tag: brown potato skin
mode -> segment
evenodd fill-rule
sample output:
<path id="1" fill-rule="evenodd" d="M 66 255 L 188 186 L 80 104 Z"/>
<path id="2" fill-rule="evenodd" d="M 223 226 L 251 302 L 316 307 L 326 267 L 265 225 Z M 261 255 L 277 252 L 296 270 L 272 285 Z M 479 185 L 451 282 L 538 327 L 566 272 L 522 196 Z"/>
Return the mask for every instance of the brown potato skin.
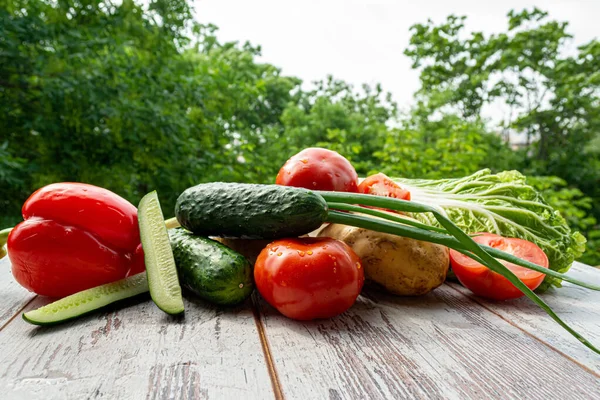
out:
<path id="1" fill-rule="evenodd" d="M 318 232 L 318 236 L 331 237 L 346 242 L 362 260 L 365 271 L 365 276 L 369 281 L 377 283 L 393 294 L 405 296 L 414 296 L 423 295 L 440 286 L 445 280 L 449 267 L 449 250 L 444 246 L 355 227 L 338 224 L 331 224 Z"/>

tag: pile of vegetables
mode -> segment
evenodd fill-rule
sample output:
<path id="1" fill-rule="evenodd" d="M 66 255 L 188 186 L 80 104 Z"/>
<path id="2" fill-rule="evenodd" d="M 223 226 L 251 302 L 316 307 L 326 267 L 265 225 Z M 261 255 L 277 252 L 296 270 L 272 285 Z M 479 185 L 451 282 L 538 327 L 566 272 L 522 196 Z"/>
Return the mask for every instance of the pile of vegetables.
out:
<path id="1" fill-rule="evenodd" d="M 157 195 L 153 192 L 142 198 L 136 216 L 131 205 L 114 193 L 80 184 L 59 184 L 40 189 L 25 203 L 24 220 L 8 235 L 8 249 L 17 281 L 36 293 L 64 298 L 24 315 L 25 320 L 37 324 L 56 323 L 86 313 L 110 303 L 148 291 L 159 308 L 170 314 L 183 313 L 182 289 L 216 304 L 236 304 L 249 297 L 255 286 L 263 298 L 287 317 L 302 320 L 333 317 L 353 306 L 366 281 L 399 295 L 422 295 L 443 284 L 450 266 L 460 282 L 480 296 L 501 300 L 525 295 L 547 312 L 553 319 L 594 352 L 600 351 L 566 324 L 533 292 L 544 282 L 544 289 L 563 280 L 598 291 L 599 287 L 563 274 L 582 250 L 583 238 L 570 230 L 563 219 L 515 171 L 494 175 L 485 170 L 464 179 L 435 181 L 391 179 L 380 173 L 360 181 L 350 162 L 337 153 L 322 148 L 308 148 L 289 159 L 276 176 L 276 185 L 209 183 L 190 187 L 179 196 L 175 210 L 177 222 L 164 220 Z M 73 236 L 79 238 L 83 246 L 97 246 L 86 259 L 85 251 L 73 250 L 73 255 L 56 250 Z M 47 206 L 39 198 L 55 201 L 56 207 Z M 79 266 L 71 260 L 83 260 Z"/>

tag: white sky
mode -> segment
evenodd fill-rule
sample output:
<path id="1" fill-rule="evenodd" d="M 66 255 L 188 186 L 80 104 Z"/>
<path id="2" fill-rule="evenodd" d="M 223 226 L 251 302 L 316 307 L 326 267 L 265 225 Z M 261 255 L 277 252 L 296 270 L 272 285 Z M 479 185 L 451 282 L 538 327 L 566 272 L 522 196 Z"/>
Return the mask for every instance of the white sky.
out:
<path id="1" fill-rule="evenodd" d="M 475 0 L 420 0 L 416 1 L 372 0 L 195 0 L 196 15 L 199 22 L 216 24 L 220 29 L 218 36 L 223 41 L 249 41 L 262 46 L 262 60 L 280 67 L 285 74 L 296 76 L 307 82 L 322 79 L 329 74 L 358 86 L 363 83 L 381 83 L 384 89 L 391 92 L 402 108 L 411 105 L 412 95 L 419 88 L 418 73 L 411 69 L 410 60 L 402 54 L 410 39 L 409 27 L 416 23 L 424 23 L 429 17 L 439 24 L 450 14 L 467 15 L 466 30 L 482 31 L 487 33 L 505 31 L 507 27 L 506 15 L 510 9 L 519 10 L 535 6 L 549 12 L 551 18 L 570 22 L 569 31 L 574 35 L 576 45 L 600 36 L 600 0 L 540 0 L 536 2 L 512 0 L 495 1 Z"/>

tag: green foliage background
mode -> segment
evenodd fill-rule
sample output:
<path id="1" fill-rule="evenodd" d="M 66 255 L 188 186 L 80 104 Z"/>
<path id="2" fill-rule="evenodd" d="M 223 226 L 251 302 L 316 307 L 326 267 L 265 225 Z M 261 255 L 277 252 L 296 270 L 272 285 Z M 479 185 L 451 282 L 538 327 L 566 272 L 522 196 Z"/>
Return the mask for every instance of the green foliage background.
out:
<path id="1" fill-rule="evenodd" d="M 575 56 L 562 56 L 561 50 L 570 37 L 567 24 L 553 20 L 539 9 L 509 12 L 507 32 L 486 36 L 479 32 L 464 34 L 463 17 L 451 16 L 439 26 L 430 21 L 412 26 L 412 37 L 405 52 L 420 72 L 422 87 L 415 95 L 415 107 L 403 114 L 380 86 L 355 88 L 330 76 L 304 91 L 298 78 L 283 75 L 278 67 L 256 61 L 261 48 L 248 44 L 218 42 L 214 26 L 196 24 L 186 0 L 153 0 L 146 6 L 127 0 L 118 5 L 104 0 L 0 0 L 0 224 L 8 226 L 19 222 L 22 202 L 37 188 L 56 181 L 83 181 L 106 187 L 137 203 L 144 193 L 156 188 L 168 215 L 178 194 L 190 185 L 210 181 L 271 182 L 286 159 L 306 146 L 322 146 L 337 150 L 352 161 L 360 175 L 381 171 L 395 176 L 441 178 L 462 176 L 483 168 L 520 170 L 565 216 L 573 228 L 583 231 L 589 240 L 584 262 L 600 265 L 600 145 L 600 42 L 595 40 L 581 46 Z M 497 125 L 481 117 L 483 108 L 501 103 L 511 108 L 510 116 Z M 525 146 L 513 150 L 506 141 L 508 132 L 518 132 L 526 138 Z"/>

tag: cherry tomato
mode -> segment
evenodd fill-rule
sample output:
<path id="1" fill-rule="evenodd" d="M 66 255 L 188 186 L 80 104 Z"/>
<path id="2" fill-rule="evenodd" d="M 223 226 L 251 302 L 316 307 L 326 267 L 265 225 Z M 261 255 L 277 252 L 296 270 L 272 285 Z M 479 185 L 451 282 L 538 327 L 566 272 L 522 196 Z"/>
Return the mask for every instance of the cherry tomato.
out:
<path id="1" fill-rule="evenodd" d="M 263 298 L 285 316 L 299 320 L 308 320 L 333 317 L 344 312 L 353 305 L 363 286 L 364 280 L 364 272 L 360 259 L 348 245 L 343 242 L 330 238 L 295 238 L 278 240 L 271 243 L 261 252 L 255 264 L 254 275 L 256 286 Z"/>
<path id="2" fill-rule="evenodd" d="M 303 150 L 289 159 L 280 170 L 276 178 L 276 184 L 287 186 L 301 187 L 314 190 L 353 192 L 357 192 L 358 178 L 357 173 L 349 161 L 337 152 L 322 148 L 308 148 Z"/>
<path id="3" fill-rule="evenodd" d="M 503 300 L 517 298 L 525 295 L 505 278 L 499 274 L 492 271 L 483 265 L 454 250 L 450 250 L 450 258 L 452 270 L 463 285 L 479 296 L 496 300 Z M 472 238 L 475 242 L 495 248 L 546 268 L 549 266 L 549 261 L 542 249 L 532 242 L 516 238 L 506 238 L 492 233 L 481 233 Z M 534 291 L 544 280 L 545 274 L 518 266 L 507 261 L 499 260 L 509 269 L 527 286 Z"/>
<path id="4" fill-rule="evenodd" d="M 383 173 L 377 173 L 379 174 L 372 175 L 363 180 L 358 187 L 358 192 L 361 193 L 394 198 L 398 199 L 407 200 L 411 200 L 410 192 L 404 189 Z"/>

